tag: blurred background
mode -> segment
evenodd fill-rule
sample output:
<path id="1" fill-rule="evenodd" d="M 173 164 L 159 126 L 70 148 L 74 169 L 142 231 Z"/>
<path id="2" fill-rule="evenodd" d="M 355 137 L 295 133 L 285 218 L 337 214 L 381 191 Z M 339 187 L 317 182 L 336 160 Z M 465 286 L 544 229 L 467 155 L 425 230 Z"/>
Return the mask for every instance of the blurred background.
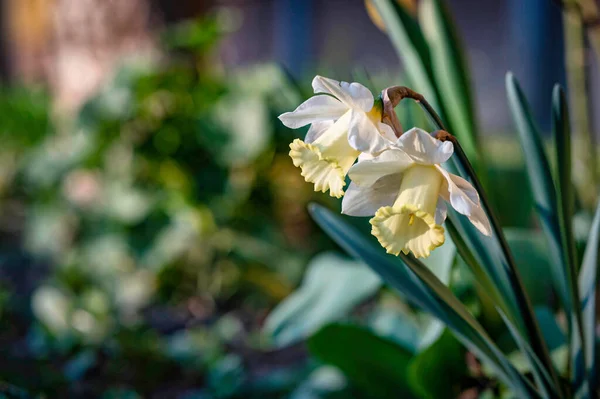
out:
<path id="1" fill-rule="evenodd" d="M 385 33 L 374 24 L 361 0 L 0 0 L 0 387 L 5 397 L 264 398 L 376 397 L 364 393 L 364 385 L 315 359 L 302 341 L 326 322 L 343 318 L 365 324 L 406 344 L 419 334 L 417 327 L 406 329 L 406 307 L 365 268 L 347 259 L 310 219 L 305 207 L 311 200 L 339 210 L 339 201 L 313 192 L 287 157 L 289 142 L 305 133 L 284 128 L 276 118 L 311 95 L 310 83 L 314 74 L 363 83 L 376 93 L 387 86 L 405 83 L 403 68 Z M 549 0 L 503 1 L 448 0 L 448 4 L 466 48 L 482 142 L 488 160 L 489 189 L 505 225 L 517 236 L 532 225 L 531 200 L 504 92 L 504 74 L 511 69 L 519 78 L 544 132 L 550 126 L 549 100 L 554 82 L 566 83 L 563 19 L 560 3 Z M 598 104 L 600 78 L 592 54 L 583 54 L 593 104 Z M 520 252 L 533 252 L 539 268 L 545 267 L 544 248 L 524 246 Z M 401 120 L 422 121 L 408 105 L 400 108 Z M 540 302 L 548 300 L 548 287 L 541 283 L 534 294 Z M 408 11 L 417 13 L 417 0 L 401 0 Z M 468 299 L 472 291 L 467 285 L 456 288 Z M 591 127 L 600 123 L 600 113 L 592 113 Z M 433 321 L 410 318 L 415 326 Z M 458 360 L 468 368 L 468 358 L 459 353 Z M 474 385 L 465 380 L 458 391 Z M 536 280 L 534 270 L 524 277 Z"/>

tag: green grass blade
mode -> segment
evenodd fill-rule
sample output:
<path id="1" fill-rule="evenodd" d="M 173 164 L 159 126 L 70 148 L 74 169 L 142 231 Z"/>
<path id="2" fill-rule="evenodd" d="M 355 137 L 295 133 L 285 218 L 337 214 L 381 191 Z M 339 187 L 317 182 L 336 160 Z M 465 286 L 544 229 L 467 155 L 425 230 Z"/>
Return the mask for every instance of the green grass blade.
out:
<path id="1" fill-rule="evenodd" d="M 556 85 L 553 92 L 552 105 L 552 129 L 555 142 L 557 164 L 556 187 L 560 233 L 564 256 L 563 260 L 567 270 L 567 280 L 570 291 L 571 301 L 574 309 L 568 316 L 573 319 L 571 323 L 573 327 L 571 333 L 570 342 L 571 340 L 572 381 L 576 393 L 583 384 L 585 372 L 585 351 L 581 349 L 585 346 L 581 309 L 579 301 L 579 290 L 577 282 L 577 263 L 575 245 L 572 228 L 572 220 L 574 212 L 574 194 L 572 189 L 571 172 L 571 135 L 566 98 L 564 92 L 560 86 Z"/>
<path id="2" fill-rule="evenodd" d="M 548 241 L 551 254 L 551 274 L 554 288 L 568 315 L 572 309 L 571 297 L 569 293 L 567 270 L 564 266 L 564 256 L 558 219 L 558 214 L 554 184 L 550 170 L 549 162 L 545 153 L 541 136 L 532 116 L 526 99 L 516 79 L 512 74 L 508 73 L 506 77 L 506 87 L 509 106 L 517 129 L 519 139 L 523 149 L 526 168 L 535 203 L 535 208 Z"/>
<path id="3" fill-rule="evenodd" d="M 600 274 L 597 272 L 600 267 L 600 258 L 599 254 L 600 242 L 600 202 L 597 207 L 585 251 L 579 276 L 579 285 L 580 289 L 584 331 L 585 339 L 585 353 L 587 377 L 591 388 L 597 387 L 597 379 L 596 375 L 597 369 L 594 360 L 596 357 L 596 350 L 595 346 L 596 338 L 596 295 Z"/>
<path id="4" fill-rule="evenodd" d="M 480 153 L 477 141 L 475 115 L 473 99 L 465 53 L 455 25 L 444 0 L 424 0 L 419 3 L 419 20 L 431 52 L 432 70 L 436 85 L 439 91 L 440 101 L 444 106 L 449 124 L 463 146 L 469 158 L 474 164 L 479 165 L 480 161 Z"/>
<path id="5" fill-rule="evenodd" d="M 363 261 L 379 274 L 387 284 L 401 292 L 409 301 L 443 321 L 456 335 L 460 341 L 482 359 L 490 364 L 498 373 L 504 382 L 512 388 L 519 397 L 539 396 L 536 390 L 513 367 L 491 339 L 483 328 L 444 284 L 423 264 L 414 258 L 402 256 L 403 264 L 396 258 L 387 254 L 380 248 L 375 246 L 336 215 L 319 205 L 313 204 L 308 208 L 314 220 L 344 249 L 353 256 Z"/>

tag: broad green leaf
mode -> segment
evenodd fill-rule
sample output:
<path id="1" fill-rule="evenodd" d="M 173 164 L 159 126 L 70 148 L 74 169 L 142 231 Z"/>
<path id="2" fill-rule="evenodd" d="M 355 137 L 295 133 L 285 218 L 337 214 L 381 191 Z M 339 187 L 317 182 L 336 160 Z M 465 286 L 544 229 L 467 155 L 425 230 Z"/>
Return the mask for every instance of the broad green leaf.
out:
<path id="1" fill-rule="evenodd" d="M 461 392 L 461 381 L 468 376 L 466 365 L 465 349 L 446 329 L 439 339 L 423 352 L 414 358 L 409 365 L 408 371 L 409 383 L 413 390 L 420 397 L 434 399 L 442 399 L 446 398 L 450 399 L 459 397 Z"/>
<path id="2" fill-rule="evenodd" d="M 390 309 L 384 308 L 378 308 L 371 313 L 368 319 L 368 327 L 372 329 L 379 336 L 392 340 L 413 354 L 418 352 L 419 344 L 421 340 L 422 331 L 417 319 L 409 310 L 404 311 L 394 308 Z"/>
<path id="3" fill-rule="evenodd" d="M 344 317 L 356 306 L 378 291 L 382 283 L 380 278 L 370 269 L 365 265 L 351 260 L 345 259 L 334 253 L 324 253 L 315 257 L 308 266 L 304 279 L 300 288 L 285 299 L 270 313 L 265 322 L 264 331 L 271 336 L 277 346 L 287 346 L 307 337 L 326 324 Z"/>
<path id="4" fill-rule="evenodd" d="M 599 202 L 594 218 L 584 254 L 579 277 L 579 282 L 585 339 L 585 353 L 587 377 L 591 386 L 596 388 L 597 384 L 595 357 L 596 359 L 596 303 L 597 289 L 600 276 L 598 272 L 600 265 L 599 249 L 600 247 L 600 204 Z"/>
<path id="5" fill-rule="evenodd" d="M 548 241 L 551 263 L 550 272 L 555 289 L 566 312 L 570 312 L 572 308 L 571 298 L 567 283 L 568 279 L 564 261 L 563 247 L 561 241 L 555 190 L 548 160 L 545 153 L 541 135 L 532 116 L 526 99 L 518 83 L 512 74 L 508 73 L 506 77 L 506 85 L 508 101 L 513 117 L 524 154 L 524 159 L 535 204 L 535 208 Z"/>
<path id="6" fill-rule="evenodd" d="M 574 213 L 574 194 L 572 189 L 571 172 L 571 134 L 569 122 L 569 117 L 565 95 L 560 86 L 556 85 L 553 90 L 552 107 L 552 129 L 555 143 L 557 166 L 556 180 L 557 184 L 556 191 L 561 242 L 563 250 L 563 259 L 567 271 L 566 276 L 573 310 L 568 316 L 571 320 L 571 349 L 572 373 L 571 378 L 576 393 L 583 386 L 586 364 L 585 353 L 582 349 L 585 345 L 581 308 L 579 300 L 579 288 L 577 282 L 577 265 L 575 245 L 572 228 L 572 220 Z"/>
<path id="7" fill-rule="evenodd" d="M 394 340 L 413 352 L 419 352 L 424 350 L 439 339 L 445 328 L 444 323 L 435 317 L 423 312 L 411 312 L 408 308 L 404 313 L 398 309 L 389 310 L 379 309 L 374 315 L 369 325 L 380 335 Z M 444 284 L 449 285 L 455 260 L 456 248 L 450 239 L 447 239 L 445 244 L 432 253 L 429 257 L 423 260 L 426 265 Z"/>
<path id="8" fill-rule="evenodd" d="M 366 329 L 351 325 L 333 324 L 325 327 L 319 331 L 308 340 L 308 347 L 311 353 L 325 363 L 333 365 L 342 370 L 350 382 L 361 390 L 367 397 L 384 399 L 396 397 L 409 398 L 414 397 L 409 387 L 408 381 L 407 368 L 412 356 L 410 352 L 402 348 L 393 342 L 378 336 Z"/>
<path id="9" fill-rule="evenodd" d="M 285 399 L 331 399 L 352 397 L 353 392 L 355 388 L 348 385 L 347 380 L 343 373 L 336 367 L 328 365 L 323 365 L 313 370 L 309 375 L 295 379 L 296 387 L 289 395 L 284 395 Z M 255 394 L 251 397 L 257 397 Z M 297 381 L 301 381 L 299 385 Z M 281 397 L 280 395 L 275 397 Z"/>
<path id="10" fill-rule="evenodd" d="M 489 363 L 498 373 L 504 382 L 521 397 L 538 396 L 534 388 L 519 374 L 515 370 L 481 326 L 468 311 L 465 307 L 439 279 L 424 265 L 414 258 L 403 256 L 400 262 L 397 258 L 387 254 L 380 247 L 376 247 L 336 215 L 319 205 L 311 204 L 309 209 L 313 218 L 343 249 L 353 256 L 363 261 L 382 277 L 386 283 L 397 290 L 410 302 L 422 310 L 430 313 L 445 323 L 456 335 L 459 340 L 485 362 Z"/>
<path id="11" fill-rule="evenodd" d="M 475 128 L 475 122 L 474 107 L 465 54 L 459 35 L 444 0 L 424 0 L 419 3 L 419 20 L 431 52 L 433 75 L 439 91 L 440 100 L 443 104 L 453 134 L 457 136 L 472 163 L 478 165 L 480 159 Z"/>

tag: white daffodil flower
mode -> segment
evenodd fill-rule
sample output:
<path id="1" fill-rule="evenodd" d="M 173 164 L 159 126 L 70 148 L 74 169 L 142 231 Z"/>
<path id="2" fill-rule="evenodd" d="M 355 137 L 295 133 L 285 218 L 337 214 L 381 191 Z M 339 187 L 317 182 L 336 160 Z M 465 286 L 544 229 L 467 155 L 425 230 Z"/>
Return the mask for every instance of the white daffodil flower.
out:
<path id="1" fill-rule="evenodd" d="M 370 221 L 373 233 L 388 253 L 395 254 L 412 252 L 416 257 L 428 257 L 432 250 L 442 245 L 445 241 L 443 223 L 446 217 L 446 201 L 458 212 L 467 216 L 476 228 L 485 235 L 490 235 L 490 224 L 481 206 L 478 193 L 469 182 L 458 176 L 449 173 L 440 166 L 450 158 L 454 151 L 453 145 L 450 141 L 443 142 L 434 138 L 426 132 L 416 127 L 400 136 L 395 146 L 374 157 L 361 157 L 358 163 L 349 169 L 349 175 L 352 181 L 342 202 L 342 213 L 354 216 L 374 216 Z"/>
<path id="2" fill-rule="evenodd" d="M 301 173 L 307 182 L 314 183 L 315 191 L 330 191 L 330 195 L 339 198 L 344 194 L 345 176 L 361 152 L 380 153 L 397 139 L 391 127 L 381 122 L 382 109 L 381 102 L 376 103 L 372 94 L 367 88 L 358 83 L 340 82 L 316 75 L 312 83 L 315 95 L 303 103 L 294 111 L 282 114 L 279 118 L 286 127 L 297 128 L 311 124 L 305 140 L 296 139 L 290 145 L 290 155 L 295 166 L 301 168 Z"/>

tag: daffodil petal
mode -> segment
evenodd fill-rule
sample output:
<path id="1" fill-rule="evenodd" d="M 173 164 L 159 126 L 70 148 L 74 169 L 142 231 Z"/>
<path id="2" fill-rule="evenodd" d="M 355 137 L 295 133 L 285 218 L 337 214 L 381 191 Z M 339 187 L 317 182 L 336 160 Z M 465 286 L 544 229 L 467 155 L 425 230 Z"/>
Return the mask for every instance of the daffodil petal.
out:
<path id="1" fill-rule="evenodd" d="M 440 195 L 448 202 L 449 202 L 456 211 L 468 217 L 471 223 L 483 234 L 487 236 L 491 236 L 491 227 L 488 219 L 481 205 L 478 193 L 470 183 L 461 177 L 451 174 L 439 166 L 436 166 L 445 179 L 440 191 Z"/>
<path id="2" fill-rule="evenodd" d="M 386 139 L 392 143 L 396 142 L 397 138 L 392 127 L 382 122 L 378 122 L 378 129 L 385 139 Z"/>
<path id="3" fill-rule="evenodd" d="M 315 93 L 324 93 L 333 95 L 349 107 L 358 108 L 366 112 L 367 112 L 373 107 L 374 101 L 374 97 L 368 88 L 358 83 L 341 82 L 320 76 L 317 76 L 313 79 L 312 86 Z"/>
<path id="4" fill-rule="evenodd" d="M 388 175 L 397 175 L 398 182 L 400 182 L 401 177 L 398 175 L 414 164 L 411 158 L 400 149 L 388 149 L 372 159 L 363 159 L 351 167 L 348 173 L 352 181 L 358 185 L 365 186 L 372 186 L 381 178 Z"/>
<path id="5" fill-rule="evenodd" d="M 348 111 L 348 106 L 335 98 L 325 95 L 318 95 L 310 98 L 298 106 L 294 111 L 285 113 L 278 117 L 284 125 L 293 129 L 301 127 L 311 123 L 323 121 L 335 120 L 339 118 Z"/>
<path id="6" fill-rule="evenodd" d="M 444 223 L 447 217 L 447 208 L 445 200 L 440 196 L 437 203 L 436 207 L 435 216 L 435 220 L 436 224 L 441 225 Z"/>
<path id="7" fill-rule="evenodd" d="M 313 122 L 310 127 L 308 131 L 304 141 L 307 143 L 311 143 L 318 139 L 321 135 L 327 131 L 335 122 L 331 120 L 328 121 Z"/>
<path id="8" fill-rule="evenodd" d="M 348 140 L 351 146 L 359 151 L 371 153 L 377 153 L 383 151 L 393 145 L 393 141 L 387 140 L 381 133 L 378 128 L 365 113 L 361 111 L 353 110 L 348 133 Z"/>
<path id="9" fill-rule="evenodd" d="M 347 215 L 361 217 L 374 216 L 379 208 L 392 205 L 396 199 L 400 185 L 401 179 L 394 175 L 389 175 L 380 179 L 373 185 L 369 187 L 358 186 L 354 183 L 350 183 L 342 201 L 342 213 Z"/>
<path id="10" fill-rule="evenodd" d="M 358 158 L 359 163 L 360 161 L 371 160 L 378 156 L 370 153 L 361 152 Z"/>
<path id="11" fill-rule="evenodd" d="M 445 163 L 452 155 L 454 150 L 452 142 L 447 141 L 443 142 L 434 138 L 430 134 L 423 130 L 418 128 L 413 128 L 400 136 L 397 143 L 403 150 L 417 162 L 421 164 L 427 164 L 431 165 Z"/>

